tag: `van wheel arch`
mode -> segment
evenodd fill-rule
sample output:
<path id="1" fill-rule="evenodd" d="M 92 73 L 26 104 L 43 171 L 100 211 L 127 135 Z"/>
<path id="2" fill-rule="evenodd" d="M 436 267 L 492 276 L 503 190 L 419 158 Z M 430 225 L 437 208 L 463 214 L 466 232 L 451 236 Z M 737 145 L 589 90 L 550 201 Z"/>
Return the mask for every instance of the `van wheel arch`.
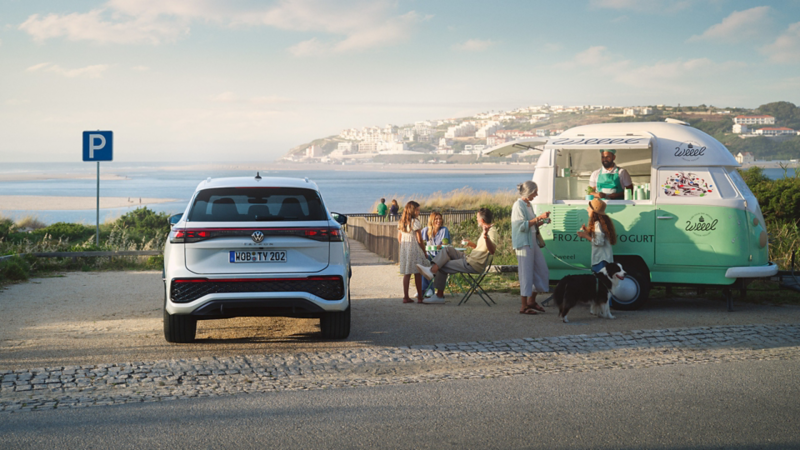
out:
<path id="1" fill-rule="evenodd" d="M 611 307 L 618 310 L 636 310 L 642 308 L 648 299 L 651 286 L 650 279 L 650 269 L 641 257 L 634 255 L 621 255 L 614 258 L 616 262 L 621 264 L 628 275 L 632 277 L 639 287 L 639 294 L 631 300 L 626 302 L 621 302 L 612 296 Z"/>

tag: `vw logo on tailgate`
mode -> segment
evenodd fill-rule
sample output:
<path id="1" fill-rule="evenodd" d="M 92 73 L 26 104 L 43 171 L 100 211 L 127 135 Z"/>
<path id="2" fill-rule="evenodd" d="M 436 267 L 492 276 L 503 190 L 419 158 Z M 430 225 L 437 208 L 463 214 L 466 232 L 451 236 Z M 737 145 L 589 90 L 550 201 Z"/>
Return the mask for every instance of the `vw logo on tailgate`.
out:
<path id="1" fill-rule="evenodd" d="M 256 243 L 258 243 L 262 242 L 264 238 L 264 234 L 260 231 L 254 231 L 251 236 L 252 240 Z"/>

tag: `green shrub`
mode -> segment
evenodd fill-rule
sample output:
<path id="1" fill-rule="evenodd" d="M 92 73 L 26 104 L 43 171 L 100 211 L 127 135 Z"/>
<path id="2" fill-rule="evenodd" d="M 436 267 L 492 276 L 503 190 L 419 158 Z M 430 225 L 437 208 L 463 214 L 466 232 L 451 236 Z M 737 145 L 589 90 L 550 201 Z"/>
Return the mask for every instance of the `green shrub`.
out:
<path id="1" fill-rule="evenodd" d="M 10 219 L 2 217 L 0 217 L 0 239 L 4 239 L 7 238 L 9 234 L 13 232 L 15 226 L 14 222 Z"/>
<path id="2" fill-rule="evenodd" d="M 34 231 L 30 234 L 35 238 L 40 240 L 44 235 L 49 235 L 51 239 L 60 240 L 58 239 L 65 240 L 74 241 L 86 239 L 95 234 L 96 228 L 80 224 L 72 223 L 58 222 L 51 225 Z"/>
<path id="3" fill-rule="evenodd" d="M 30 266 L 24 259 L 18 257 L 14 257 L 7 260 L 0 262 L 0 280 L 9 280 L 16 281 L 27 280 L 29 276 Z"/>
<path id="4" fill-rule="evenodd" d="M 126 230 L 130 239 L 141 244 L 152 239 L 157 238 L 165 237 L 170 230 L 169 219 L 169 214 L 163 212 L 157 213 L 143 206 L 125 214 L 111 224 L 112 230 Z"/>
<path id="5" fill-rule="evenodd" d="M 789 177 L 776 180 L 759 181 L 748 185 L 753 193 L 757 198 L 766 222 L 771 222 L 776 221 L 780 222 L 790 220 L 796 224 L 800 223 L 800 177 Z"/>

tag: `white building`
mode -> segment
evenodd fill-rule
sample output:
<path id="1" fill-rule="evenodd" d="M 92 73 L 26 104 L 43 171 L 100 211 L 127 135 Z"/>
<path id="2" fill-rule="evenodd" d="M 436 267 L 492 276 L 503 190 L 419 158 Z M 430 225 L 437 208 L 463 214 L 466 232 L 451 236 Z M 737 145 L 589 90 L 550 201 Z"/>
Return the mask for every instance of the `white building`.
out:
<path id="1" fill-rule="evenodd" d="M 449 127 L 445 135 L 446 138 L 468 137 L 474 136 L 476 129 L 474 123 L 470 122 L 464 122 L 456 126 Z"/>
<path id="2" fill-rule="evenodd" d="M 337 152 L 343 154 L 355 153 L 358 152 L 358 144 L 351 142 L 340 142 L 337 147 Z"/>
<path id="3" fill-rule="evenodd" d="M 378 144 L 377 140 L 372 142 L 362 142 L 358 144 L 358 152 L 361 153 L 376 153 L 378 148 Z"/>
<path id="4" fill-rule="evenodd" d="M 754 158 L 752 154 L 753 153 L 747 152 L 739 152 L 735 157 L 737 161 L 741 164 L 745 164 L 752 163 L 754 162 Z"/>
<path id="5" fill-rule="evenodd" d="M 750 125 L 755 124 L 762 125 L 775 124 L 775 119 L 773 116 L 765 115 L 755 115 L 749 116 L 741 115 L 737 116 L 733 119 L 735 124 L 746 124 Z"/>
<path id="6" fill-rule="evenodd" d="M 777 127 L 771 128 L 768 127 L 755 130 L 754 134 L 758 135 L 769 136 L 795 135 L 798 133 L 794 130 L 786 127 Z"/>
<path id="7" fill-rule="evenodd" d="M 313 145 L 312 145 L 306 149 L 306 158 L 318 158 L 322 156 L 322 148 L 315 144 Z"/>
<path id="8" fill-rule="evenodd" d="M 537 114 L 532 114 L 529 122 L 532 124 L 534 124 L 541 121 L 545 121 L 550 119 L 550 115 L 548 114 L 541 113 Z"/>
<path id="9" fill-rule="evenodd" d="M 746 134 L 750 131 L 747 125 L 737 123 L 732 126 L 732 132 L 736 134 Z"/>
<path id="10" fill-rule="evenodd" d="M 501 127 L 500 123 L 495 121 L 491 121 L 479 129 L 475 134 L 476 138 L 484 139 L 493 134 Z"/>

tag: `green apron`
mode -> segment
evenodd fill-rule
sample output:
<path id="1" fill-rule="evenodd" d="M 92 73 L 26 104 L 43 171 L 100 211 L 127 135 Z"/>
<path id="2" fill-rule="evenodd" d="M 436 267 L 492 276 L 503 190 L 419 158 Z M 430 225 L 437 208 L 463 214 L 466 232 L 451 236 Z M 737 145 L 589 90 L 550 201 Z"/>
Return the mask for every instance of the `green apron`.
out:
<path id="1" fill-rule="evenodd" d="M 615 167 L 612 173 L 603 173 L 602 170 L 598 176 L 597 183 L 597 191 L 606 194 L 614 194 L 623 192 L 623 187 L 622 187 L 619 175 L 619 167 Z"/>

